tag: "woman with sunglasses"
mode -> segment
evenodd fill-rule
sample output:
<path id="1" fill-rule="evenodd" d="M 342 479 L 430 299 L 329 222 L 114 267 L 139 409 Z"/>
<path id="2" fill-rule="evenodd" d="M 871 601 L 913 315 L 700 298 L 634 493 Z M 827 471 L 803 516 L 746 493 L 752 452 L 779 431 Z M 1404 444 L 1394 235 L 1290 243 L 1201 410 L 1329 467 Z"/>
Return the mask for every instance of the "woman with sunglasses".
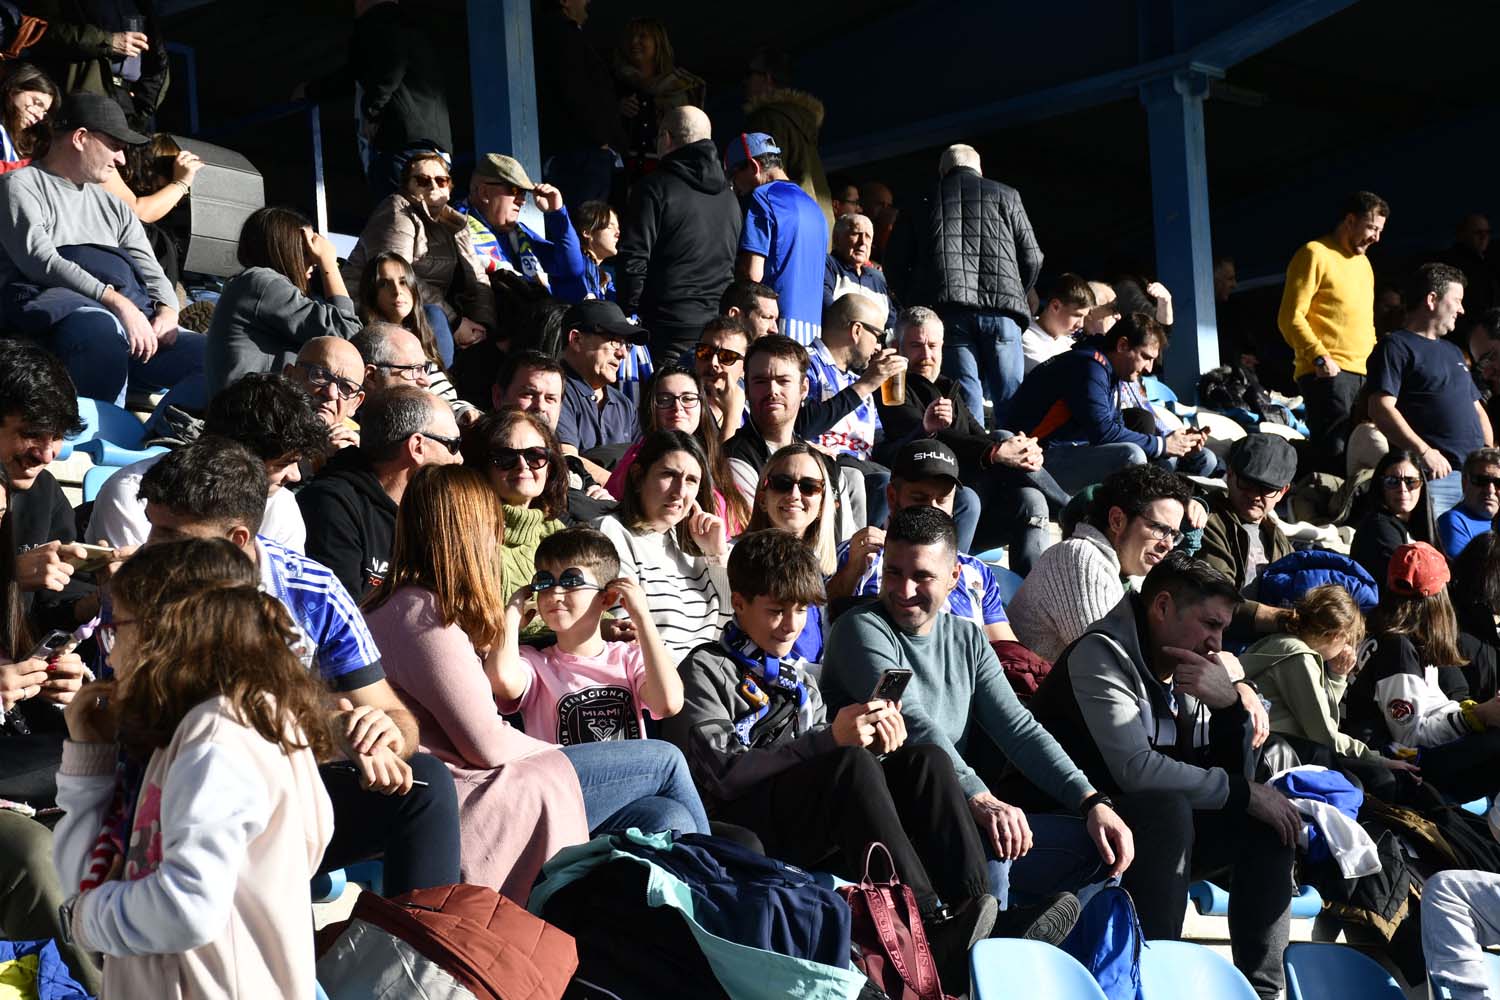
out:
<path id="1" fill-rule="evenodd" d="M 678 431 L 691 435 L 703 450 L 714 482 L 713 510 L 725 523 L 729 537 L 737 537 L 750 518 L 750 507 L 736 485 L 722 446 L 723 436 L 705 404 L 706 394 L 699 376 L 685 368 L 672 364 L 659 370 L 648 384 L 639 411 L 642 439 L 631 446 L 617 462 L 605 488 L 615 499 L 622 499 L 630 471 L 647 435 L 660 430 Z"/>
<path id="2" fill-rule="evenodd" d="M 1367 511 L 1357 523 L 1349 556 L 1368 572 L 1383 592 L 1392 553 L 1401 545 L 1415 541 L 1438 545 L 1438 536 L 1428 499 L 1420 464 L 1414 455 L 1404 449 L 1393 449 L 1385 454 L 1376 465 L 1367 497 Z"/>
<path id="3" fill-rule="evenodd" d="M 419 153 L 407 161 L 402 173 L 401 190 L 382 201 L 371 215 L 345 267 L 344 276 L 359 293 L 367 261 L 384 252 L 394 252 L 409 261 L 420 283 L 423 302 L 434 307 L 425 314 L 432 328 L 440 362 L 445 368 L 453 364 L 455 348 L 464 348 L 484 340 L 496 326 L 495 304 L 485 268 L 472 247 L 466 218 L 449 205 L 452 182 L 447 163 L 440 153 Z"/>
<path id="4" fill-rule="evenodd" d="M 795 442 L 778 450 L 768 460 L 761 473 L 746 534 L 772 528 L 784 530 L 801 540 L 813 553 L 825 579 L 838 570 L 834 504 L 827 488 L 826 469 L 817 452 L 806 442 Z M 822 661 L 824 623 L 822 606 L 812 603 L 808 606 L 807 621 L 793 646 L 792 655 L 801 657 L 813 665 Z"/>
<path id="5" fill-rule="evenodd" d="M 729 616 L 730 605 L 726 561 L 729 548 L 723 520 L 712 512 L 714 481 L 699 440 L 680 430 L 658 430 L 645 437 L 628 474 L 617 513 L 605 517 L 598 527 L 620 551 L 621 576 L 634 578 L 644 590 L 661 638 L 678 662 L 699 643 L 716 640 Z"/>

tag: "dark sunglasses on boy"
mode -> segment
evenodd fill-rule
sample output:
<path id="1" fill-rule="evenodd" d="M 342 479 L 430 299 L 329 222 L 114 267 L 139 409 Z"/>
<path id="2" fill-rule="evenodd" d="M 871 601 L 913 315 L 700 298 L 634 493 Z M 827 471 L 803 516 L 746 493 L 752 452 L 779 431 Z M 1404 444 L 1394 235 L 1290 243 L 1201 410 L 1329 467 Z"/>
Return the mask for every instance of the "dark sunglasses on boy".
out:
<path id="1" fill-rule="evenodd" d="M 605 590 L 603 586 L 588 582 L 581 569 L 574 567 L 568 567 L 562 571 L 561 575 L 556 577 L 549 571 L 537 570 L 531 582 L 531 593 L 538 594 L 555 588 L 565 591 L 571 591 L 584 589 L 597 590 Z"/>
<path id="2" fill-rule="evenodd" d="M 504 447 L 495 449 L 491 459 L 493 465 L 504 471 L 514 470 L 524 461 L 529 469 L 536 471 L 548 465 L 550 461 L 550 452 L 544 447 L 532 447 L 521 449 Z"/>
<path id="3" fill-rule="evenodd" d="M 821 480 L 811 477 L 795 477 L 785 474 L 773 474 L 767 478 L 766 483 L 768 489 L 777 493 L 790 493 L 794 488 L 799 490 L 803 496 L 808 497 L 820 495 L 824 489 L 824 485 Z"/>

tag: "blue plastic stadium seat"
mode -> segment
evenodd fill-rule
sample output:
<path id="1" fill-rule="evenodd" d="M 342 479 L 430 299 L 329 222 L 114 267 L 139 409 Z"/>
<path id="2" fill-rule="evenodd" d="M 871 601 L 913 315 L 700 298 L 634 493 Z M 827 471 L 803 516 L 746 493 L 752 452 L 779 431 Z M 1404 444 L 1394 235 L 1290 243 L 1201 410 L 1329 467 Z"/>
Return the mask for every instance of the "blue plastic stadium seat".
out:
<path id="1" fill-rule="evenodd" d="M 1405 993 L 1397 982 L 1373 959 L 1347 946 L 1328 943 L 1299 943 L 1288 944 L 1283 960 L 1286 976 L 1288 1000 L 1405 1000 Z"/>
<path id="2" fill-rule="evenodd" d="M 119 471 L 118 467 L 96 465 L 86 470 L 82 483 L 82 498 L 85 503 L 91 502 L 95 500 L 102 486 L 115 472 Z"/>
<path id="3" fill-rule="evenodd" d="M 1464 811 L 1483 818 L 1488 812 L 1490 808 L 1490 800 L 1487 798 L 1479 798 L 1462 804 L 1460 808 Z"/>
<path id="4" fill-rule="evenodd" d="M 1044 942 L 1004 938 L 992 938 L 979 941 L 970 952 L 973 1000 L 999 1000 L 1019 996 L 1042 998 L 1049 1000 L 1105 1000 L 1105 995 L 1087 969 L 1065 952 Z"/>
<path id="5" fill-rule="evenodd" d="M 1206 947 L 1183 941 L 1158 940 L 1146 942 L 1141 954 L 1142 993 L 1147 1000 L 1257 1000 L 1255 993 L 1248 982 L 1229 960 Z"/>
<path id="6" fill-rule="evenodd" d="M 1147 400 L 1153 403 L 1162 403 L 1167 404 L 1179 402 L 1179 398 L 1171 388 L 1154 374 L 1142 377 L 1141 381 L 1146 394 Z"/>
<path id="7" fill-rule="evenodd" d="M 161 447 L 141 448 L 146 428 L 134 414 L 109 402 L 79 397 L 77 401 L 84 431 L 64 443 L 71 444 L 69 452 L 76 450 L 88 455 L 96 465 L 124 466 L 168 450 Z"/>
<path id="8" fill-rule="evenodd" d="M 1227 916 L 1230 896 L 1226 890 L 1211 882 L 1200 880 L 1190 884 L 1188 891 L 1189 898 L 1200 915 L 1209 916 Z M 1292 897 L 1291 906 L 1292 917 L 1300 919 L 1313 919 L 1321 912 L 1323 902 L 1319 893 L 1312 885 L 1302 885 Z"/>
<path id="9" fill-rule="evenodd" d="M 313 903 L 330 903 L 339 899 L 349 883 L 359 884 L 378 895 L 383 895 L 383 859 L 374 859 L 353 864 L 346 867 L 315 876 L 311 883 L 311 897 Z"/>

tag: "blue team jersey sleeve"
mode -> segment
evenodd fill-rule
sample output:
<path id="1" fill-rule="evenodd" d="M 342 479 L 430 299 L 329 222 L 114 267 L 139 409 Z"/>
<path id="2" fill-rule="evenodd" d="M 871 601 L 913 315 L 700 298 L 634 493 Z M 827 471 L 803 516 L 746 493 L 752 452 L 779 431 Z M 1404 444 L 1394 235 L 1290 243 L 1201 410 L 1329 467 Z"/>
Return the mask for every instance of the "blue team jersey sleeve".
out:
<path id="1" fill-rule="evenodd" d="M 318 580 L 316 588 L 304 592 L 308 598 L 305 604 L 307 624 L 317 645 L 316 665 L 320 675 L 335 692 L 353 690 L 385 678 L 378 647 L 354 601 L 342 584 L 330 573 L 326 580 Z"/>
<path id="2" fill-rule="evenodd" d="M 745 223 L 741 234 L 740 251 L 769 258 L 774 226 L 774 216 L 765 192 L 767 186 L 763 185 L 752 195 L 746 215 Z"/>
<path id="3" fill-rule="evenodd" d="M 1001 597 L 1000 587 L 990 567 L 980 560 L 975 560 L 973 564 L 977 569 L 983 585 L 981 616 L 985 625 L 1004 623 L 1008 621 Z"/>

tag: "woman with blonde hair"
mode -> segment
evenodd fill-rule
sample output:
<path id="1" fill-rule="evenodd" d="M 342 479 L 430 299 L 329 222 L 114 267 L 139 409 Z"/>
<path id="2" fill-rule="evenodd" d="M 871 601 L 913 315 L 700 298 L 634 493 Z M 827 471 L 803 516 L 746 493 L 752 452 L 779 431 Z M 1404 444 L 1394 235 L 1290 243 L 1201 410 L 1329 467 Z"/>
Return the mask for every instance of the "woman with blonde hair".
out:
<path id="1" fill-rule="evenodd" d="M 635 18 L 627 23 L 622 33 L 614 64 L 620 112 L 627 138 L 625 154 L 626 180 L 631 182 L 654 169 L 658 160 L 657 135 L 662 115 L 667 111 L 684 106 L 703 107 L 706 96 L 706 86 L 703 79 L 676 65 L 674 52 L 664 25 L 657 18 Z"/>

